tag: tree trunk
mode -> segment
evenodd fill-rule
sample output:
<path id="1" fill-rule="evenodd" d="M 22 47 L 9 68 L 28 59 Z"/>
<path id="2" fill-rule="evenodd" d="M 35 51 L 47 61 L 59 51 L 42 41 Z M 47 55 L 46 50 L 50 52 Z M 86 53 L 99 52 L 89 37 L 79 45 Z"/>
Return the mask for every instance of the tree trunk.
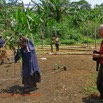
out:
<path id="1" fill-rule="evenodd" d="M 97 48 L 97 44 L 96 37 L 96 26 L 95 28 L 94 34 L 95 38 L 95 50 Z"/>
<path id="2" fill-rule="evenodd" d="M 87 48 L 89 46 L 88 41 L 88 29 L 87 32 Z"/>
<path id="3" fill-rule="evenodd" d="M 83 28 L 83 46 L 85 44 L 84 39 L 84 25 Z"/>
<path id="4" fill-rule="evenodd" d="M 41 39 L 42 47 L 41 47 L 43 50 L 44 42 L 44 37 L 41 26 L 40 28 L 41 35 Z"/>
<path id="5" fill-rule="evenodd" d="M 52 41 L 52 35 L 51 26 L 50 28 L 50 40 L 51 52 L 53 52 L 53 48 Z"/>

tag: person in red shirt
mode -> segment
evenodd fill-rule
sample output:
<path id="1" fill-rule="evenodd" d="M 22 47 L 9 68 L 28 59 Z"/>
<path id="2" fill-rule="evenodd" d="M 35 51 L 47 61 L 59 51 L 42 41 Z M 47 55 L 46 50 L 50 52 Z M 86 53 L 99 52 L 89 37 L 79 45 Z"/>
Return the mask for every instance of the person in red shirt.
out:
<path id="1" fill-rule="evenodd" d="M 100 67 L 98 72 L 97 83 L 96 81 L 98 91 L 100 92 L 100 98 L 103 99 L 103 39 L 101 42 L 99 53 L 93 53 L 93 58 L 99 58 L 100 60 Z M 103 25 L 102 23 L 99 27 L 99 34 L 102 39 L 103 37 Z"/>

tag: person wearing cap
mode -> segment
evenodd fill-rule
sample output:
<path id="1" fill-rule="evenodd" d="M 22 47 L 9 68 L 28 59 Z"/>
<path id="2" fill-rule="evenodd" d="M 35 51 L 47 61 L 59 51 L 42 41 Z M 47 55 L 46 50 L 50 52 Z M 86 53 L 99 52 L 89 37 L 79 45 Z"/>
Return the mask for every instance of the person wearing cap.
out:
<path id="1" fill-rule="evenodd" d="M 17 44 L 21 47 L 20 50 L 21 51 L 17 51 L 16 55 L 15 56 L 15 63 L 20 59 L 19 57 L 21 54 L 22 59 L 22 82 L 24 85 L 24 89 L 27 91 L 32 91 L 36 89 L 37 89 L 37 85 L 36 83 L 41 81 L 40 70 L 39 68 L 37 59 L 35 50 L 34 45 L 31 40 L 28 39 L 23 36 L 20 36 L 19 41 L 18 39 Z M 20 55 L 18 54 L 19 53 L 20 53 Z"/>
<path id="2" fill-rule="evenodd" d="M 100 59 L 99 63 L 100 61 L 100 67 L 98 72 L 97 83 L 96 81 L 98 91 L 100 92 L 100 98 L 103 99 L 103 40 L 101 41 L 100 50 L 98 52 L 100 53 L 93 53 L 93 58 L 99 58 Z M 103 25 L 102 23 L 99 27 L 99 34 L 102 39 L 103 37 Z"/>

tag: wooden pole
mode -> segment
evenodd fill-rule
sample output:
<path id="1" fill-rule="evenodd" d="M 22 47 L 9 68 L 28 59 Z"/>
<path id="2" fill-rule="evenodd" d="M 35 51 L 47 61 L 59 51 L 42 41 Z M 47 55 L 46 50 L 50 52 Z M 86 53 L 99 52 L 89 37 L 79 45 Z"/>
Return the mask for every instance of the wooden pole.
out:
<path id="1" fill-rule="evenodd" d="M 94 34 L 95 38 L 95 50 L 97 48 L 97 44 L 96 35 L 96 26 L 95 28 Z"/>
<path id="2" fill-rule="evenodd" d="M 52 34 L 51 25 L 50 28 L 50 42 L 51 48 L 51 52 L 53 52 L 53 48 L 52 41 Z"/>
<path id="3" fill-rule="evenodd" d="M 15 35 L 15 31 L 5 43 L 4 46 L 6 46 L 6 45 L 11 38 Z"/>

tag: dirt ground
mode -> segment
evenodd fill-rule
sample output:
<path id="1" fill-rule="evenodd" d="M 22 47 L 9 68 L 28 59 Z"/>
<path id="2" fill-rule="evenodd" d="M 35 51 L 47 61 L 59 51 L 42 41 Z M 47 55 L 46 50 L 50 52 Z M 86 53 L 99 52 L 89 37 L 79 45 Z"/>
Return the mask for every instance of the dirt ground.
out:
<path id="1" fill-rule="evenodd" d="M 1 65 L 0 66 L 0 103 L 103 103 L 103 101 L 98 99 L 99 98 L 94 98 L 89 95 L 92 95 L 95 91 L 91 89 L 95 88 L 96 88 L 96 83 L 95 85 L 97 74 L 97 73 L 95 70 L 95 63 L 96 62 L 92 61 L 92 56 L 90 55 L 71 55 L 67 54 L 63 55 L 64 54 L 51 55 L 45 52 L 49 52 L 47 51 L 43 52 L 41 53 L 39 49 L 35 49 L 37 50 L 37 57 L 39 65 L 41 72 L 41 79 L 42 77 L 41 83 L 38 83 L 38 88 L 36 91 L 29 94 L 24 94 L 21 92 L 22 88 L 21 69 L 21 62 L 16 63 L 16 64 L 9 62 L 6 60 L 5 59 L 5 64 Z M 65 52 L 61 48 L 60 52 Z M 90 50 L 89 53 L 92 53 L 92 50 Z M 94 93 L 98 93 L 98 91 L 97 91 Z M 67 52 L 68 50 L 65 51 Z M 93 86 L 93 88 L 92 87 L 90 86 Z"/>

